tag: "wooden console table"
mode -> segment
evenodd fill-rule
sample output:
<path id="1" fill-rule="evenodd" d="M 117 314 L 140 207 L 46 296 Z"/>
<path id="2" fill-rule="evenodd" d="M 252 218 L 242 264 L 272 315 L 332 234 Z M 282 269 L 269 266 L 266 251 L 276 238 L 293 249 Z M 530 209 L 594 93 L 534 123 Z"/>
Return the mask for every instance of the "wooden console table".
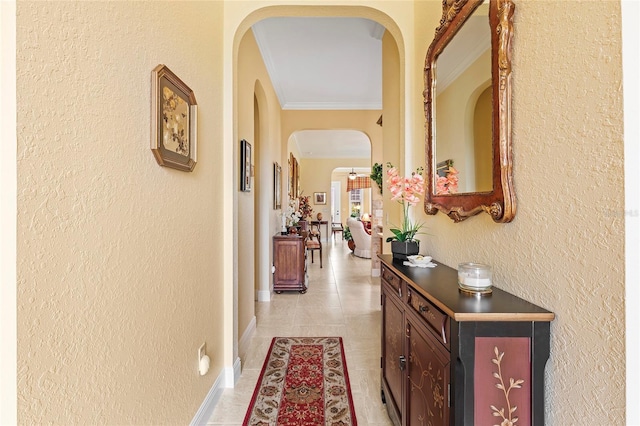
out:
<path id="1" fill-rule="evenodd" d="M 307 264 L 307 260 L 306 250 L 303 237 L 296 234 L 278 235 L 273 236 L 273 290 L 277 293 L 284 291 L 298 291 L 303 294 L 306 293 L 308 287 Z"/>
<path id="2" fill-rule="evenodd" d="M 494 287 L 491 294 L 481 295 L 465 293 L 458 289 L 456 270 L 438 263 L 435 268 L 421 268 L 405 266 L 390 255 L 379 255 L 381 262 L 382 344 L 381 377 L 382 397 L 390 417 L 395 425 L 480 425 L 505 424 L 517 417 L 521 424 L 544 425 L 544 371 L 550 350 L 550 323 L 555 317 L 553 313 L 504 291 Z"/>

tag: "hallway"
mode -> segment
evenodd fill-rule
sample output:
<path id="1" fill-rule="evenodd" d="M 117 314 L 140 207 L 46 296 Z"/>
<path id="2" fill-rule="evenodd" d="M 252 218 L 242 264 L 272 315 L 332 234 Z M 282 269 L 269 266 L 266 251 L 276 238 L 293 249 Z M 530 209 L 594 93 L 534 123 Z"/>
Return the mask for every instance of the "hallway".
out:
<path id="1" fill-rule="evenodd" d="M 358 425 L 391 425 L 380 397 L 380 346 L 381 342 L 380 279 L 371 277 L 371 260 L 354 257 L 344 240 L 338 239 L 334 242 L 330 238 L 323 246 L 324 263 L 321 270 L 317 257 L 314 264 L 308 261 L 309 289 L 306 294 L 291 293 L 273 294 L 272 302 L 256 302 L 256 314 L 257 326 L 246 357 L 242 361 L 242 375 L 234 389 L 225 389 L 209 421 L 208 425 L 241 425 L 243 420 L 272 338 L 278 336 L 343 336 L 347 364 Z"/>

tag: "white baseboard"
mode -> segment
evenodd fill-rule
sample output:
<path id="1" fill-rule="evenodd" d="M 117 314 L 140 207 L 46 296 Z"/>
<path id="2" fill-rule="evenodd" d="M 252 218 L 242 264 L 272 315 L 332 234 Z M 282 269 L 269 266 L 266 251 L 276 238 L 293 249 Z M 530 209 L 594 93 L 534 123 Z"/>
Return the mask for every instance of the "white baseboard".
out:
<path id="1" fill-rule="evenodd" d="M 193 419 L 190 424 L 192 426 L 206 425 L 212 415 L 213 411 L 221 396 L 225 379 L 223 370 L 216 379 Z"/>
<path id="2" fill-rule="evenodd" d="M 250 341 L 254 334 L 256 329 L 256 319 L 255 314 L 249 324 L 242 335 L 239 341 L 238 348 L 239 355 L 243 357 L 245 356 L 249 347 Z"/>
<path id="3" fill-rule="evenodd" d="M 260 302 L 269 302 L 271 299 L 271 291 L 269 290 L 259 290 L 257 293 L 257 301 Z"/>
<path id="4" fill-rule="evenodd" d="M 241 373 L 241 363 L 240 358 L 237 358 L 232 367 L 225 367 L 218 376 L 190 424 L 192 426 L 206 425 L 212 415 L 213 411 L 221 396 L 223 388 L 233 388 L 240 377 Z"/>
<path id="5" fill-rule="evenodd" d="M 240 378 L 242 369 L 241 368 L 241 362 L 240 358 L 237 358 L 234 364 L 234 370 L 233 368 L 234 374 L 234 387 L 236 382 L 237 383 Z"/>
<path id="6" fill-rule="evenodd" d="M 239 380 L 241 373 L 241 362 L 240 358 L 236 358 L 236 359 L 232 367 L 225 367 L 224 372 L 225 370 L 225 388 L 235 388 L 235 383 Z"/>

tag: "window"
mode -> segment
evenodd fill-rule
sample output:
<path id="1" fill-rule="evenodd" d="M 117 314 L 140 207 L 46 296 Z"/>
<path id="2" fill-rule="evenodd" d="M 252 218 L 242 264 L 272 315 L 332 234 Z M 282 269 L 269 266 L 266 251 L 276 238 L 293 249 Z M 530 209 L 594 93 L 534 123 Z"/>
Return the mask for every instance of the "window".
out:
<path id="1" fill-rule="evenodd" d="M 363 189 L 354 189 L 349 192 L 349 203 L 350 215 L 353 217 L 360 217 L 361 213 L 363 194 Z"/>

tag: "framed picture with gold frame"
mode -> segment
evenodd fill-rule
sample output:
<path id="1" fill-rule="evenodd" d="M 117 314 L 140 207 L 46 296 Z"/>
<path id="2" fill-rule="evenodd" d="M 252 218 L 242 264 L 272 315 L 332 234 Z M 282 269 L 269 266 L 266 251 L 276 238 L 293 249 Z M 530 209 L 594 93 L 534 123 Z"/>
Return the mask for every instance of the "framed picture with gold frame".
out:
<path id="1" fill-rule="evenodd" d="M 290 183 L 289 187 L 290 187 L 289 195 L 290 199 L 298 198 L 299 194 L 299 164 L 295 156 L 290 152 L 289 165 L 289 175 Z"/>
<path id="2" fill-rule="evenodd" d="M 185 171 L 193 171 L 197 161 L 197 104 L 194 92 L 165 65 L 161 64 L 152 70 L 151 99 L 152 108 L 151 115 L 151 149 L 159 165 Z"/>
<path id="3" fill-rule="evenodd" d="M 326 192 L 314 192 L 314 204 L 319 205 L 324 205 L 327 203 L 326 200 Z"/>
<path id="4" fill-rule="evenodd" d="M 252 166 L 252 148 L 250 143 L 243 138 L 240 142 L 240 190 L 244 192 L 251 192 Z"/>
<path id="5" fill-rule="evenodd" d="M 282 170 L 280 165 L 276 161 L 274 164 L 274 210 L 281 209 L 281 182 Z"/>

